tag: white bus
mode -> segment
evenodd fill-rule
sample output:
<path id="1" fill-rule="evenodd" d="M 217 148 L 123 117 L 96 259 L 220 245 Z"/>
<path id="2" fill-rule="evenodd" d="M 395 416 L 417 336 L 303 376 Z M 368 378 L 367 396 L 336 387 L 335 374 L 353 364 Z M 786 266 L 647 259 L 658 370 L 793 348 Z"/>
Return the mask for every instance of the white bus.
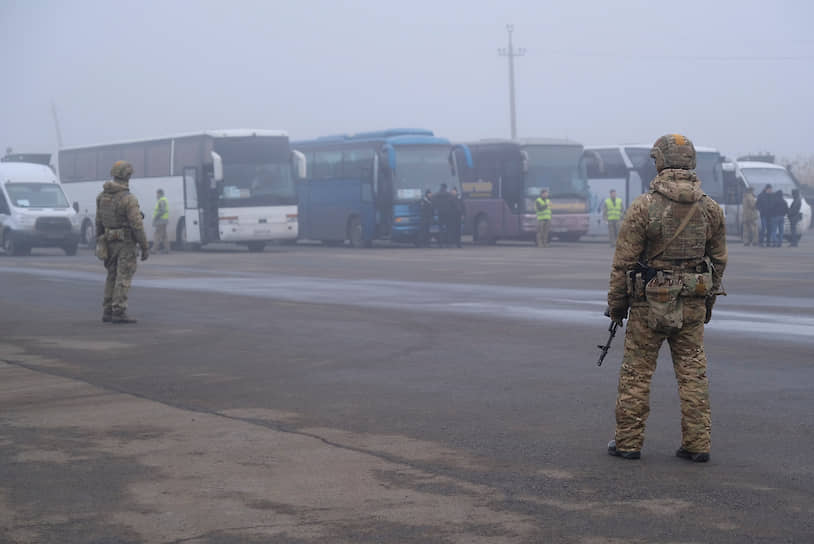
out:
<path id="1" fill-rule="evenodd" d="M 651 145 L 638 144 L 631 145 L 586 146 L 584 154 L 591 197 L 590 203 L 589 236 L 607 236 L 607 224 L 602 218 L 602 204 L 609 195 L 610 189 L 615 189 L 619 198 L 623 201 L 626 210 L 636 197 L 648 191 L 650 183 L 657 174 L 654 161 L 650 156 Z M 703 191 L 723 206 L 725 201 L 724 178 L 722 168 L 722 158 L 717 149 L 706 147 L 696 147 L 697 159 L 697 166 L 695 170 L 701 180 Z"/>
<path id="2" fill-rule="evenodd" d="M 298 236 L 296 178 L 305 177 L 305 162 L 302 154 L 291 150 L 287 134 L 281 131 L 241 129 L 211 131 L 169 137 L 62 149 L 59 153 L 59 171 L 63 186 L 80 213 L 82 241 L 90 244 L 94 239 L 96 198 L 106 180 L 110 179 L 110 167 L 119 159 L 133 164 L 134 172 L 129 188 L 137 197 L 144 213 L 148 239 L 152 236 L 151 221 L 157 189 L 162 188 L 169 202 L 169 237 L 179 249 L 196 248 L 211 242 L 230 242 L 249 246 L 249 251 L 261 251 L 269 241 L 294 241 Z"/>

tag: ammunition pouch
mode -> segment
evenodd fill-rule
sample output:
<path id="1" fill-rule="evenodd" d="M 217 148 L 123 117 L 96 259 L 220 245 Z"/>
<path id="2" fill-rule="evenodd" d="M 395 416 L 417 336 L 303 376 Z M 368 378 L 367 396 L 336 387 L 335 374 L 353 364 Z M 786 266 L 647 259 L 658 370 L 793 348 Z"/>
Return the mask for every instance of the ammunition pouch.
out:
<path id="1" fill-rule="evenodd" d="M 675 273 L 668 271 L 658 271 L 654 277 L 645 285 L 645 294 L 648 307 L 647 324 L 650 329 L 658 333 L 669 335 L 679 331 L 683 325 L 683 301 L 681 295 L 685 287 L 683 281 L 683 273 Z"/>
<path id="2" fill-rule="evenodd" d="M 100 260 L 104 262 L 108 260 L 109 254 L 107 243 L 103 234 L 97 237 L 95 249 L 95 256 Z"/>
<path id="3" fill-rule="evenodd" d="M 106 228 L 103 235 L 104 239 L 108 242 L 131 241 L 133 240 L 130 229 L 128 228 Z"/>
<path id="4" fill-rule="evenodd" d="M 692 297 L 708 297 L 712 292 L 712 264 L 708 257 L 705 257 L 703 261 L 696 266 L 694 271 L 685 271 L 680 273 L 683 286 L 681 296 Z"/>

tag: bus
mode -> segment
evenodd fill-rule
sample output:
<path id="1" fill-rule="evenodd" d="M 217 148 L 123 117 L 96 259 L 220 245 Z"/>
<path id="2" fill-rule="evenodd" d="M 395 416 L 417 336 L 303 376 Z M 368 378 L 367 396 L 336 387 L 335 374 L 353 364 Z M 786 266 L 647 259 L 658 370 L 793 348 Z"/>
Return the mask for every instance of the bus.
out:
<path id="1" fill-rule="evenodd" d="M 590 226 L 588 235 L 607 237 L 607 223 L 602 217 L 602 206 L 611 189 L 615 189 L 626 210 L 636 197 L 648 191 L 651 182 L 657 174 L 654 160 L 650 156 L 651 145 L 638 144 L 631 145 L 589 146 L 585 147 L 585 161 L 590 192 Z M 702 183 L 703 191 L 723 206 L 728 199 L 736 198 L 737 191 L 726 191 L 722 166 L 723 158 L 717 149 L 709 147 L 696 147 L 697 165 L 695 170 Z"/>
<path id="2" fill-rule="evenodd" d="M 275 130 L 236 129 L 211 131 L 152 139 L 62 149 L 59 153 L 59 173 L 64 187 L 81 216 L 81 240 L 90 245 L 94 240 L 96 198 L 105 180 L 110 179 L 110 167 L 118 160 L 130 161 L 134 170 L 129 190 L 137 196 L 149 226 L 157 189 L 162 188 L 170 206 L 169 236 L 175 248 L 194 249 L 213 242 L 229 242 L 247 246 L 250 251 L 259 252 L 271 241 L 297 240 L 297 209 L 296 178 L 305 175 L 305 161 L 301 154 L 292 152 L 287 133 Z"/>
<path id="3" fill-rule="evenodd" d="M 370 247 L 374 240 L 389 240 L 395 242 L 420 244 L 420 201 L 425 190 L 437 191 L 443 183 L 450 188 L 458 186 L 457 173 L 451 165 L 450 153 L 453 147 L 449 140 L 435 136 L 432 131 L 423 129 L 390 129 L 381 131 L 327 136 L 291 144 L 306 158 L 308 176 L 298 182 L 299 212 L 299 230 L 301 238 L 321 241 L 327 245 L 339 245 L 349 241 L 351 247 Z"/>
<path id="4" fill-rule="evenodd" d="M 500 239 L 535 240 L 537 224 L 534 202 L 543 188 L 548 188 L 552 209 L 550 235 L 564 241 L 575 241 L 588 232 L 588 208 L 589 196 L 587 178 L 582 160 L 583 146 L 577 142 L 561 139 L 518 139 L 514 140 L 491 139 L 459 145 L 455 151 L 455 162 L 460 165 L 466 154 L 471 155 L 472 168 L 459 166 L 465 210 L 464 233 L 473 235 L 473 243 L 491 244 Z"/>

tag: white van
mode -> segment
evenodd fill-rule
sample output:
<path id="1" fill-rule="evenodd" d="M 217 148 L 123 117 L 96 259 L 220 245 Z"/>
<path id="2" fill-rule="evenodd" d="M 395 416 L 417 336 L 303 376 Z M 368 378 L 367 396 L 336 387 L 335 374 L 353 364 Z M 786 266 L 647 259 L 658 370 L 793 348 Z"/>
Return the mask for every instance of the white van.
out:
<path id="1" fill-rule="evenodd" d="M 70 205 L 55 173 L 49 166 L 27 162 L 16 162 L 17 159 L 6 157 L 0 164 L 0 243 L 6 254 L 15 256 L 28 255 L 33 247 L 58 247 L 63 249 L 67 255 L 76 255 L 79 238 L 79 222 L 77 213 Z"/>
<path id="2" fill-rule="evenodd" d="M 767 184 L 771 185 L 774 191 L 782 190 L 786 202 L 790 205 L 792 201 L 792 190 L 799 188 L 785 167 L 773 163 L 758 161 L 737 161 L 736 166 L 736 173 L 744 182 L 748 186 L 753 187 L 755 197 L 759 195 Z M 802 198 L 801 207 L 802 220 L 797 223 L 797 234 L 800 238 L 811 224 L 812 216 L 812 208 L 805 198 Z M 786 237 L 790 235 L 790 222 L 786 216 L 784 230 Z"/>

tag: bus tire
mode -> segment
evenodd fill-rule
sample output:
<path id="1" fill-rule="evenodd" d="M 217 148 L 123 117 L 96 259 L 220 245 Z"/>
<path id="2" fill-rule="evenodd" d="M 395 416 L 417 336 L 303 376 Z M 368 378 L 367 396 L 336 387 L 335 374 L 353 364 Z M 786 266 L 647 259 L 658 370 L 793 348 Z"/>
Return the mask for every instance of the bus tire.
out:
<path id="1" fill-rule="evenodd" d="M 360 248 L 364 245 L 362 225 L 359 217 L 353 214 L 348 221 L 347 234 L 347 239 L 349 240 L 351 248 Z"/>
<path id="2" fill-rule="evenodd" d="M 78 248 L 78 242 L 73 242 L 75 243 L 68 243 L 62 246 L 63 251 L 64 251 L 67 256 L 74 256 L 77 254 Z"/>
<path id="3" fill-rule="evenodd" d="M 258 253 L 263 252 L 265 246 L 265 242 L 261 241 L 251 241 L 253 242 L 248 242 L 247 247 L 248 245 L 248 251 L 254 253 Z"/>

